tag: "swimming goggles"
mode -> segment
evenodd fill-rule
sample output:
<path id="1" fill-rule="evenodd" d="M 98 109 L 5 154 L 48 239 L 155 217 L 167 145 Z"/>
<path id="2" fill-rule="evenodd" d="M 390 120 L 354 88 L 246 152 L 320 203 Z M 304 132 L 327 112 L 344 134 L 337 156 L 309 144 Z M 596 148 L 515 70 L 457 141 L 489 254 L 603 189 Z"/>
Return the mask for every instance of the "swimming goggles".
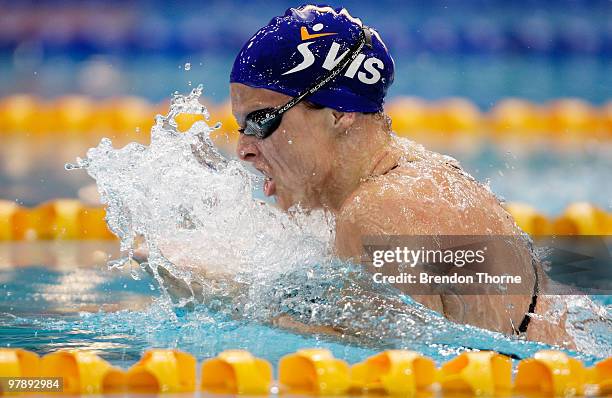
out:
<path id="1" fill-rule="evenodd" d="M 372 46 L 371 32 L 367 26 L 362 26 L 359 42 L 354 45 L 350 50 L 350 54 L 346 57 L 330 71 L 330 73 L 317 80 L 312 86 L 283 105 L 275 108 L 271 107 L 261 109 L 250 112 L 245 119 L 246 128 L 240 130 L 240 132 L 246 135 L 264 139 L 270 136 L 279 126 L 282 120 L 283 114 L 303 100 L 308 96 L 314 93 L 332 80 L 350 63 L 354 60 L 361 51 L 365 45 Z"/>

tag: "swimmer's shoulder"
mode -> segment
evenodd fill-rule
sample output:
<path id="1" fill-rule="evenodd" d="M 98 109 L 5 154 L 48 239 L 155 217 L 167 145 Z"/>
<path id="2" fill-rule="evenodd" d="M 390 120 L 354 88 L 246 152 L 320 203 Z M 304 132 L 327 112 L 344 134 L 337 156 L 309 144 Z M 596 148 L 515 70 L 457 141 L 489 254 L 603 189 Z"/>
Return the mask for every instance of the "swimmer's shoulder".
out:
<path id="1" fill-rule="evenodd" d="M 431 233 L 425 223 L 432 213 L 438 211 L 442 204 L 430 199 L 430 195 L 423 195 L 423 190 L 414 191 L 413 178 L 418 177 L 410 170 L 404 170 L 403 167 L 398 167 L 387 174 L 362 182 L 352 194 L 346 199 L 336 215 L 336 221 L 338 229 L 346 228 L 364 235 L 393 234 L 426 234 Z"/>
<path id="2" fill-rule="evenodd" d="M 399 163 L 397 167 L 385 174 L 362 182 L 357 188 L 345 201 L 336 215 L 337 231 L 341 235 L 345 229 L 352 234 L 369 235 L 412 235 L 484 233 L 483 225 L 494 225 L 497 232 L 505 231 L 510 226 L 502 227 L 498 223 L 507 224 L 507 220 L 499 220 L 507 214 L 493 195 L 466 173 L 454 159 L 434 152 L 424 151 L 417 156 Z M 467 206 L 462 201 L 470 202 Z"/>
<path id="3" fill-rule="evenodd" d="M 392 174 L 361 184 L 345 201 L 342 206 L 336 214 L 336 252 L 340 257 L 353 258 L 360 256 L 362 252 L 362 238 L 369 236 L 402 235 L 428 235 L 440 233 L 437 223 L 433 221 L 435 217 L 440 217 L 440 208 L 442 204 L 422 198 L 405 188 L 405 183 L 397 180 Z"/>

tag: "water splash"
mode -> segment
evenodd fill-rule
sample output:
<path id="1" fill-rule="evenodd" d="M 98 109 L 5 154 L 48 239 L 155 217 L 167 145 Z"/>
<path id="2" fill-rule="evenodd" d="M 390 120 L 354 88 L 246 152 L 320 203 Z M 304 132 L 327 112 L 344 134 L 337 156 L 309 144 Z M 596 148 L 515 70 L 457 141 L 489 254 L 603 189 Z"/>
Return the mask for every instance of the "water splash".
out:
<path id="1" fill-rule="evenodd" d="M 102 202 L 107 206 L 107 223 L 112 232 L 120 238 L 120 248 L 126 256 L 108 263 L 110 268 L 130 265 L 137 246 L 142 243 L 149 252 L 148 263 L 142 265 L 144 270 L 153 274 L 163 291 L 181 297 L 177 305 L 194 307 L 201 301 L 218 315 L 272 324 L 285 315 L 309 325 L 331 326 L 345 333 L 344 339 L 365 344 L 419 349 L 423 351 L 453 352 L 474 348 L 496 349 L 526 356 L 545 345 L 517 340 L 469 326 L 455 324 L 391 288 L 376 284 L 358 266 L 333 260 L 334 218 L 322 211 L 305 212 L 296 207 L 287 213 L 253 198 L 253 187 L 261 181 L 236 160 L 225 157 L 213 144 L 210 134 L 219 124 L 210 127 L 208 110 L 198 101 L 203 91 L 201 84 L 187 95 L 173 94 L 168 115 L 156 117 L 149 147 L 133 142 L 122 148 L 114 148 L 110 139 L 102 139 L 98 146 L 89 150 L 85 159 L 77 159 L 76 164 L 66 165 L 67 169 L 85 169 L 96 181 Z M 183 113 L 201 115 L 205 121 L 197 121 L 185 134 L 179 131 L 175 117 Z"/>
<path id="2" fill-rule="evenodd" d="M 208 111 L 199 101 L 203 89 L 200 84 L 187 95 L 173 94 L 168 115 L 157 115 L 151 133 L 151 143 L 148 147 L 134 142 L 120 149 L 113 148 L 111 140 L 103 138 L 98 146 L 89 150 L 85 159 L 77 159 L 76 164 L 65 165 L 67 169 L 85 169 L 96 181 L 102 202 L 107 206 L 107 222 L 112 232 L 120 238 L 121 249 L 126 256 L 108 263 L 110 267 L 123 267 L 131 261 L 138 242 L 142 240 L 149 253 L 149 267 L 159 281 L 164 284 L 156 269 L 161 265 L 189 285 L 194 279 L 207 284 L 212 275 L 242 281 L 269 278 L 285 269 L 293 266 L 327 261 L 331 251 L 333 224 L 330 218 L 322 212 L 304 213 L 297 209 L 290 215 L 252 198 L 253 186 L 259 181 L 243 165 L 222 155 L 213 144 L 209 134 L 221 125 L 217 122 L 212 128 L 206 123 L 210 118 Z M 175 117 L 181 114 L 202 115 L 205 121 L 198 121 L 185 133 L 179 132 Z"/>

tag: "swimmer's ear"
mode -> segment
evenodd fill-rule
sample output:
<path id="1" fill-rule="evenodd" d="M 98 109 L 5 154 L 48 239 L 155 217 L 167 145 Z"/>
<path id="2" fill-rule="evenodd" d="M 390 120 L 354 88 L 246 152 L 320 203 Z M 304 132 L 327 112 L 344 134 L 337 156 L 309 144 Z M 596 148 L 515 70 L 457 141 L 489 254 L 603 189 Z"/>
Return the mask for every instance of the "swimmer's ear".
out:
<path id="1" fill-rule="evenodd" d="M 343 133 L 347 131 L 352 125 L 356 119 L 356 112 L 344 112 L 333 109 L 330 109 L 332 117 L 333 128 L 338 131 Z"/>

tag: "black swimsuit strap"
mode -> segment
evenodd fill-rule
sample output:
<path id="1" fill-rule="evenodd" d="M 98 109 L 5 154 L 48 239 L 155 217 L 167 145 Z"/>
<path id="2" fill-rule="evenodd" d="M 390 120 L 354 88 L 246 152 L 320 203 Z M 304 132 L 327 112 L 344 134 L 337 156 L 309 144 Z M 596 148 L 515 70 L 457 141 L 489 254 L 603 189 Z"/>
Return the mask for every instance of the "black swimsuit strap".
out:
<path id="1" fill-rule="evenodd" d="M 529 314 L 535 313 L 535 309 L 537 304 L 537 297 L 538 292 L 539 278 L 538 274 L 537 267 L 532 259 L 532 266 L 534 267 L 535 277 L 534 291 L 532 297 L 531 303 L 530 303 L 528 311 L 525 315 L 517 331 L 517 334 L 522 334 L 526 333 L 528 325 L 529 325 L 531 318 Z"/>

